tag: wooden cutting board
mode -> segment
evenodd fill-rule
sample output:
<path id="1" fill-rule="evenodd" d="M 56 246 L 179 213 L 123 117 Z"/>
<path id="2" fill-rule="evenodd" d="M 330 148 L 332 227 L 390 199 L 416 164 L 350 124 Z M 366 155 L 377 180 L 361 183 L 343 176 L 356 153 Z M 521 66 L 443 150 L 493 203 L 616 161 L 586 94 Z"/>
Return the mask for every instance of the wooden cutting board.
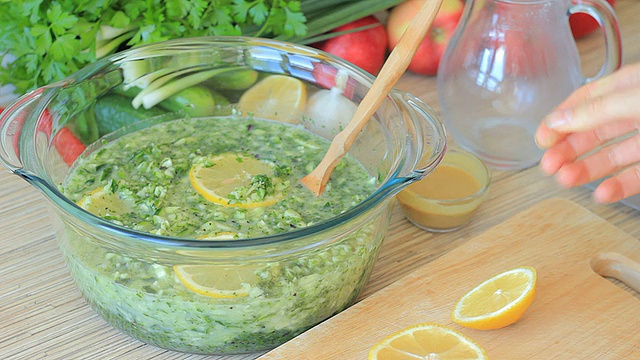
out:
<path id="1" fill-rule="evenodd" d="M 295 338 L 266 354 L 259 359 L 366 359 L 369 349 L 382 338 L 404 327 L 422 322 L 435 322 L 452 327 L 474 340 L 484 348 L 491 359 L 640 359 L 640 299 L 599 274 L 621 278 L 636 289 L 640 289 L 640 265 L 628 259 L 640 261 L 640 242 L 589 211 L 568 200 L 553 199 L 542 202 L 479 236 Z M 538 275 L 536 299 L 518 323 L 502 329 L 485 331 L 464 328 L 450 321 L 450 312 L 458 298 L 482 281 L 498 273 L 523 265 L 536 267 Z"/>

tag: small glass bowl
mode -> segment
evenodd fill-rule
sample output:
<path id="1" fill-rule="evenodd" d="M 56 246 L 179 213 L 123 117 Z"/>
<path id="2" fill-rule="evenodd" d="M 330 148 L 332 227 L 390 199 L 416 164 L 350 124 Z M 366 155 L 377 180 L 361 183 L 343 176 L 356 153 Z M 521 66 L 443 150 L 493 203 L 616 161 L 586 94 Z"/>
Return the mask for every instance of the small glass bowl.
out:
<path id="1" fill-rule="evenodd" d="M 431 232 L 447 232 L 459 229 L 468 222 L 485 198 L 491 182 L 491 173 L 487 166 L 476 156 L 466 151 L 459 149 L 448 150 L 441 163 L 432 174 L 421 180 L 408 186 L 396 196 L 407 219 L 417 226 Z"/>

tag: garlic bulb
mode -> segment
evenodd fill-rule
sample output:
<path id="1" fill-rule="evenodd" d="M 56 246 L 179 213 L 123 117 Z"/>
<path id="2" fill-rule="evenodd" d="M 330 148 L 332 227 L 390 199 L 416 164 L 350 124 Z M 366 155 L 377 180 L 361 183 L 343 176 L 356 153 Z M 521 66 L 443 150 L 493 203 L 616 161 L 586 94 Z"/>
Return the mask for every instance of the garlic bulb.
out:
<path id="1" fill-rule="evenodd" d="M 309 98 L 304 114 L 306 118 L 305 127 L 311 131 L 330 140 L 348 124 L 357 109 L 357 105 L 348 98 L 343 95 L 349 81 L 349 75 L 345 70 L 339 69 L 334 77 L 335 85 L 329 90 L 323 89 L 316 92 Z"/>
<path id="2" fill-rule="evenodd" d="M 315 93 L 309 98 L 305 111 L 306 120 L 305 123 L 306 128 L 315 133 L 328 139 L 331 139 L 346 126 L 353 116 L 357 108 L 356 104 L 344 96 L 341 89 L 336 86 L 329 90 L 325 89 L 320 90 Z"/>

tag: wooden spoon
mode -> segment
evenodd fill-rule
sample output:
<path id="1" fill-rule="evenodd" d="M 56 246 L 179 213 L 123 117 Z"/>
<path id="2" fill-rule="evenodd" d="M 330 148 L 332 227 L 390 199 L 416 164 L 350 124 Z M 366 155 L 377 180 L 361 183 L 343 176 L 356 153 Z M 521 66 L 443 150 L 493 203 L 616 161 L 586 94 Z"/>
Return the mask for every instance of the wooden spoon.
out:
<path id="1" fill-rule="evenodd" d="M 426 35 L 440 7 L 442 0 L 426 0 L 425 2 L 409 25 L 398 43 L 383 66 L 369 91 L 359 105 L 353 117 L 344 129 L 335 136 L 326 154 L 319 164 L 311 173 L 299 180 L 318 197 L 323 192 L 332 172 L 343 157 L 348 151 L 363 128 L 387 96 L 399 78 L 403 75 L 420 44 Z"/>

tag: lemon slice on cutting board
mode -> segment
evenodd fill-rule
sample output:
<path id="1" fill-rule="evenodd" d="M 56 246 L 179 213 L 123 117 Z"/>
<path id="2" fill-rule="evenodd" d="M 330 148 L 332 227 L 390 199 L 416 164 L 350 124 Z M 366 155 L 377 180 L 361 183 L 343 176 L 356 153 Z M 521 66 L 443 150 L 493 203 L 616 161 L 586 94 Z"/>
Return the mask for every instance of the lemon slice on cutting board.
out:
<path id="1" fill-rule="evenodd" d="M 270 163 L 255 158 L 250 156 L 232 153 L 227 153 L 209 158 L 207 162 L 195 164 L 191 169 L 189 173 L 190 182 L 193 188 L 207 200 L 224 206 L 246 208 L 252 208 L 272 205 L 282 198 L 283 194 L 277 189 L 281 179 L 274 177 L 274 166 Z"/>
<path id="2" fill-rule="evenodd" d="M 301 116 L 301 112 L 305 109 L 307 101 L 307 90 L 305 85 L 302 81 L 290 76 L 282 75 L 270 75 L 257 83 L 245 91 L 240 98 L 238 102 L 238 108 L 244 115 L 252 115 L 256 117 L 294 124 L 299 123 Z"/>
<path id="3" fill-rule="evenodd" d="M 426 359 L 459 360 L 488 359 L 486 352 L 477 344 L 470 339 L 450 328 L 434 323 L 422 323 L 405 328 L 386 337 L 371 348 L 368 356 L 368 360 L 403 360 Z"/>
<path id="4" fill-rule="evenodd" d="M 451 315 L 454 322 L 466 327 L 483 330 L 498 329 L 517 322 L 532 303 L 535 295 L 537 276 L 536 270 L 532 267 L 519 267 L 498 274 L 486 280 L 461 297 L 454 307 Z"/>

